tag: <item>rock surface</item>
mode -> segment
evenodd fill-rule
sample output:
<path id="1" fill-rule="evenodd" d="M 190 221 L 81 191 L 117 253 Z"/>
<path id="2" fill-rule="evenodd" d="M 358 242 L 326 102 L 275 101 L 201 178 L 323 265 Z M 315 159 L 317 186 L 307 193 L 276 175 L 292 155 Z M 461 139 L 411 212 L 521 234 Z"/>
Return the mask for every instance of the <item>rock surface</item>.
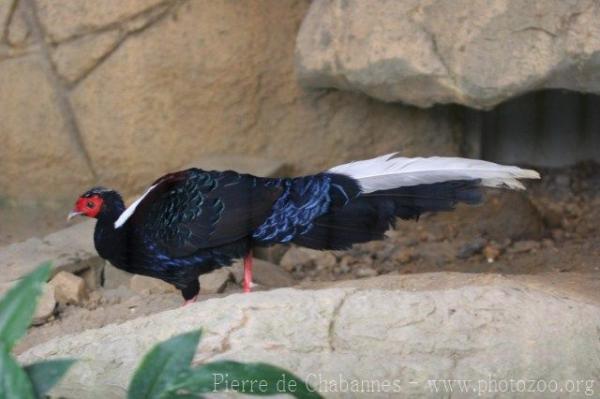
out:
<path id="1" fill-rule="evenodd" d="M 54 287 L 56 301 L 61 304 L 82 304 L 87 297 L 85 282 L 82 278 L 66 271 L 62 271 L 52 278 L 48 284 Z"/>
<path id="2" fill-rule="evenodd" d="M 104 273 L 104 282 L 103 287 L 110 289 L 114 289 L 120 286 L 129 287 L 131 280 L 134 275 L 132 274 L 117 268 L 108 262 L 105 262 Z"/>
<path id="3" fill-rule="evenodd" d="M 129 282 L 129 286 L 132 291 L 136 293 L 145 295 L 154 294 L 166 293 L 179 292 L 174 286 L 163 281 L 159 279 L 141 275 L 133 275 Z"/>
<path id="4" fill-rule="evenodd" d="M 100 288 L 102 284 L 105 264 L 101 263 L 85 269 L 76 274 L 83 278 L 88 289 L 93 290 Z"/>
<path id="5" fill-rule="evenodd" d="M 277 177 L 282 176 L 289 172 L 289 166 L 285 162 L 280 160 L 257 157 L 235 155 L 237 156 L 227 155 L 211 155 L 204 156 L 189 164 L 185 167 L 194 167 L 206 170 L 218 170 L 222 171 L 229 170 L 233 170 L 240 173 L 246 173 L 264 177 Z"/>
<path id="6" fill-rule="evenodd" d="M 293 68 L 295 34 L 310 3 L 305 0 L 231 1 L 138 0 L 95 2 L 64 0 L 18 1 L 25 9 L 31 31 L 18 48 L 0 44 L 0 88 L 11 95 L 0 97 L 0 141 L 4 144 L 0 150 L 0 194 L 4 197 L 52 200 L 68 198 L 94 184 L 116 187 L 131 195 L 165 172 L 178 169 L 201 157 L 227 153 L 284 159 L 300 173 L 315 171 L 339 162 L 377 155 L 391 149 L 402 149 L 406 155 L 455 154 L 455 124 L 445 110 L 422 111 L 400 105 L 382 104 L 359 95 L 330 92 L 305 92 L 297 83 Z M 0 32 L 7 30 L 9 7 L 6 0 L 0 5 Z M 39 137 L 44 137 L 44 145 L 39 145 Z"/>
<path id="7" fill-rule="evenodd" d="M 94 398 L 123 398 L 131 375 L 141 357 L 152 345 L 173 335 L 196 328 L 204 328 L 204 337 L 196 353 L 195 363 L 219 359 L 235 359 L 243 361 L 266 361 L 288 368 L 320 389 L 326 397 L 364 397 L 365 392 L 331 392 L 329 381 L 389 381 L 402 397 L 439 397 L 439 393 L 432 393 L 428 383 L 429 379 L 497 379 L 526 378 L 566 380 L 595 380 L 598 370 L 600 313 L 597 304 L 569 298 L 505 279 L 488 275 L 491 285 L 475 286 L 468 284 L 476 278 L 462 275 L 463 284 L 435 289 L 403 291 L 392 289 L 393 281 L 390 277 L 362 280 L 363 288 L 352 287 L 356 282 L 345 282 L 346 287 L 321 290 L 284 289 L 215 299 L 77 335 L 58 338 L 28 350 L 19 359 L 25 363 L 47 358 L 71 356 L 81 359 L 52 392 L 57 396 Z M 377 392 L 372 397 L 389 397 L 391 393 Z"/>
<path id="8" fill-rule="evenodd" d="M 292 286 L 296 284 L 297 282 L 290 273 L 286 272 L 281 266 L 260 259 L 254 258 L 253 261 L 253 283 L 266 288 L 279 288 Z M 244 272 L 243 263 L 241 260 L 229 267 L 235 279 L 236 283 L 242 284 Z"/>
<path id="9" fill-rule="evenodd" d="M 308 248 L 291 246 L 281 259 L 280 263 L 283 268 L 288 271 L 292 271 L 297 268 L 310 265 L 313 266 L 332 267 L 336 262 L 336 258 L 331 252 L 314 250 Z"/>
<path id="10" fill-rule="evenodd" d="M 57 303 L 55 295 L 56 290 L 54 285 L 50 284 L 44 284 L 42 292 L 38 300 L 37 306 L 33 317 L 32 324 L 35 325 L 40 325 L 44 323 L 53 316 L 56 308 Z"/>
<path id="11" fill-rule="evenodd" d="M 385 101 L 399 101 L 425 107 L 441 103 L 458 103 L 481 109 L 490 108 L 510 98 L 529 91 L 551 88 L 559 88 L 600 94 L 600 27 L 596 22 L 600 17 L 600 5 L 593 0 L 551 1 L 496 0 L 480 2 L 464 1 L 379 0 L 366 2 L 359 0 L 315 0 L 304 20 L 297 40 L 296 65 L 299 78 L 304 86 L 314 88 L 336 88 L 361 92 Z"/>
<path id="12" fill-rule="evenodd" d="M 530 239 L 538 239 L 542 236 L 544 229 L 544 223 L 537 208 L 532 203 L 529 197 L 525 192 L 501 190 L 486 190 L 485 195 L 485 202 L 480 206 L 468 206 L 463 204 L 459 205 L 455 211 L 444 214 L 447 226 L 460 226 L 462 236 L 484 236 L 496 240 L 509 239 L 513 240 Z"/>
<path id="13" fill-rule="evenodd" d="M 231 269 L 228 267 L 215 270 L 209 273 L 201 275 L 199 278 L 200 288 L 200 292 L 203 294 L 214 294 L 221 293 L 226 289 L 227 283 L 231 280 L 232 276 Z"/>
<path id="14" fill-rule="evenodd" d="M 74 273 L 89 268 L 101 267 L 105 262 L 97 255 L 93 242 L 93 231 L 96 220 L 88 220 L 51 234 L 41 239 L 37 238 L 32 238 L 26 241 L 0 248 L 0 263 L 3 271 L 0 277 L 0 286 L 8 286 L 33 270 L 43 262 L 52 261 L 53 273 L 64 271 Z"/>

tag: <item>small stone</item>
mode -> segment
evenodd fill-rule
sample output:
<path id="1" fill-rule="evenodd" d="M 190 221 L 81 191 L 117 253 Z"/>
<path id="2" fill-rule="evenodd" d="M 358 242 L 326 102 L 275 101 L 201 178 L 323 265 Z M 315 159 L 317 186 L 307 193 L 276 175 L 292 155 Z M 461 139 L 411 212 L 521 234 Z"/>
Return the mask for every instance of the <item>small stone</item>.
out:
<path id="1" fill-rule="evenodd" d="M 312 263 L 312 256 L 308 252 L 301 249 L 297 247 L 290 247 L 288 251 L 285 253 L 280 262 L 280 264 L 283 268 L 289 272 L 291 272 L 297 269 Z"/>
<path id="2" fill-rule="evenodd" d="M 337 262 L 335 255 L 326 251 L 320 251 L 298 247 L 291 247 L 282 258 L 280 264 L 286 271 L 291 272 L 300 267 L 305 267 L 313 265 L 317 266 L 319 270 L 330 269 L 336 266 Z"/>
<path id="3" fill-rule="evenodd" d="M 85 282 L 82 278 L 69 272 L 61 271 L 52 278 L 49 284 L 54 286 L 55 290 L 55 297 L 57 302 L 61 304 L 75 304 L 77 305 L 82 304 L 87 297 Z"/>
<path id="4" fill-rule="evenodd" d="M 378 275 L 377 271 L 372 268 L 368 267 L 360 267 L 356 272 L 356 277 L 360 278 L 373 277 Z"/>
<path id="5" fill-rule="evenodd" d="M 484 255 L 488 263 L 492 263 L 498 258 L 501 253 L 501 250 L 497 246 L 492 244 L 489 244 L 484 247 L 483 252 Z"/>
<path id="6" fill-rule="evenodd" d="M 204 274 L 199 277 L 200 289 L 201 294 L 215 294 L 224 292 L 228 282 L 232 279 L 232 273 L 230 268 L 221 268 L 208 273 Z"/>
<path id="7" fill-rule="evenodd" d="M 422 242 L 431 242 L 436 240 L 435 236 L 433 234 L 424 231 L 419 234 L 419 240 Z"/>
<path id="8" fill-rule="evenodd" d="M 341 260 L 340 259 L 340 263 L 339 267 L 340 273 L 345 274 L 350 273 L 351 269 L 350 265 L 356 262 L 355 261 L 351 256 L 343 256 Z"/>
<path id="9" fill-rule="evenodd" d="M 103 302 L 103 298 L 101 294 L 97 291 L 92 291 L 89 295 L 88 299 L 86 303 L 86 308 L 89 310 L 93 310 L 99 307 L 102 303 Z"/>
<path id="10" fill-rule="evenodd" d="M 118 304 L 123 302 L 135 294 L 127 287 L 123 286 L 120 286 L 114 289 L 107 289 L 103 290 L 102 295 L 101 304 L 108 306 Z"/>
<path id="11" fill-rule="evenodd" d="M 405 264 L 411 262 L 415 256 L 413 251 L 411 249 L 403 248 L 394 253 L 392 260 L 400 264 Z"/>
<path id="12" fill-rule="evenodd" d="M 370 254 L 366 254 L 361 257 L 358 262 L 359 263 L 364 266 L 369 267 L 371 267 L 373 264 L 373 259 Z"/>
<path id="13" fill-rule="evenodd" d="M 155 294 L 172 293 L 179 291 L 172 285 L 159 279 L 151 277 L 140 275 L 134 275 L 130 281 L 130 290 L 141 295 Z"/>
<path id="14" fill-rule="evenodd" d="M 279 264 L 282 258 L 288 250 L 288 246 L 280 244 L 276 244 L 268 247 L 257 247 L 253 249 L 253 254 L 254 258 L 264 260 L 275 264 Z"/>
<path id="15" fill-rule="evenodd" d="M 565 237 L 565 233 L 563 230 L 559 229 L 553 229 L 551 232 L 552 237 L 554 241 L 562 241 Z"/>
<path id="16" fill-rule="evenodd" d="M 579 204 L 575 203 L 568 203 L 565 205 L 565 209 L 568 215 L 572 217 L 580 217 L 583 211 L 582 207 Z"/>
<path id="17" fill-rule="evenodd" d="M 330 270 L 334 268 L 337 264 L 337 258 L 330 252 L 324 251 L 320 251 L 314 260 L 318 270 Z"/>
<path id="18" fill-rule="evenodd" d="M 295 285 L 296 281 L 293 276 L 278 265 L 258 259 L 254 259 L 253 276 L 254 280 L 257 284 L 271 288 L 289 287 Z"/>
<path id="19" fill-rule="evenodd" d="M 546 238 L 542 240 L 542 246 L 545 248 L 555 248 L 555 245 L 553 240 Z"/>
<path id="20" fill-rule="evenodd" d="M 253 282 L 259 285 L 271 288 L 289 287 L 296 284 L 296 280 L 292 274 L 281 267 L 275 264 L 259 259 L 253 259 Z M 229 268 L 233 274 L 235 280 L 237 284 L 241 284 L 243 280 L 243 261 L 238 261 Z M 295 272 L 294 275 L 298 276 Z"/>
<path id="21" fill-rule="evenodd" d="M 539 242 L 531 240 L 526 240 L 524 241 L 519 241 L 513 244 L 513 246 L 508 249 L 508 252 L 513 253 L 525 253 L 537 250 L 542 246 Z"/>
<path id="22" fill-rule="evenodd" d="M 129 273 L 117 268 L 108 262 L 106 262 L 104 268 L 104 282 L 103 284 L 104 288 L 113 289 L 118 288 L 119 286 L 130 287 L 130 281 L 134 274 Z"/>
<path id="23" fill-rule="evenodd" d="M 562 205 L 553 203 L 546 203 L 540 211 L 544 222 L 547 227 L 553 228 L 557 228 L 561 226 L 565 211 Z"/>
<path id="24" fill-rule="evenodd" d="M 54 314 L 56 307 L 57 303 L 55 297 L 55 286 L 50 284 L 43 284 L 42 292 L 39 298 L 34 316 L 33 315 L 32 325 L 41 325 L 47 322 Z"/>
<path id="25" fill-rule="evenodd" d="M 101 284 L 103 269 L 104 264 L 98 264 L 100 265 L 95 265 L 84 270 L 78 273 L 77 274 L 84 279 L 87 288 L 91 290 L 95 290 L 100 288 Z"/>
<path id="26" fill-rule="evenodd" d="M 478 238 L 462 246 L 459 250 L 457 256 L 460 259 L 466 259 L 482 251 L 486 244 L 486 240 L 482 238 Z"/>

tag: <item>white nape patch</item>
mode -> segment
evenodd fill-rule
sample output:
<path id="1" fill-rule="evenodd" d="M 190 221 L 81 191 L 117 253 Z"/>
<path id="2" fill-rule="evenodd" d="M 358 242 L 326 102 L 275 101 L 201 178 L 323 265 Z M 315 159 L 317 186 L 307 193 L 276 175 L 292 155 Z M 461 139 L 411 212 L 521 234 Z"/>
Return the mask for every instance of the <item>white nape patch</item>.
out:
<path id="1" fill-rule="evenodd" d="M 132 215 L 139 204 L 148 194 L 156 185 L 150 187 L 135 201 L 124 211 L 122 213 L 116 221 L 115 220 L 114 227 L 117 229 L 121 227 L 128 219 Z"/>
<path id="2" fill-rule="evenodd" d="M 395 157 L 398 153 L 392 153 L 372 159 L 352 162 L 331 168 L 328 172 L 349 176 L 358 181 L 362 192 L 367 193 L 376 191 L 423 184 L 430 184 L 456 180 L 471 180 L 480 179 L 483 186 L 493 187 L 506 186 L 512 189 L 524 189 L 523 184 L 517 179 L 540 179 L 538 172 L 513 166 L 505 166 L 486 161 L 454 157 L 409 158 L 401 157 Z"/>

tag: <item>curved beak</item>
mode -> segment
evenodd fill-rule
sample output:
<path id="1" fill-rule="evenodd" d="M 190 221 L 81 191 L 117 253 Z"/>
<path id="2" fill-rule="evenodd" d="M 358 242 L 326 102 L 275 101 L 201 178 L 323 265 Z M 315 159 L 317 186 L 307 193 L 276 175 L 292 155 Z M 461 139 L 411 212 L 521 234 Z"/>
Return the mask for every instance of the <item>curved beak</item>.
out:
<path id="1" fill-rule="evenodd" d="M 80 215 L 84 213 L 77 211 L 74 210 L 70 212 L 67 217 L 67 221 L 70 221 L 72 218 Z"/>

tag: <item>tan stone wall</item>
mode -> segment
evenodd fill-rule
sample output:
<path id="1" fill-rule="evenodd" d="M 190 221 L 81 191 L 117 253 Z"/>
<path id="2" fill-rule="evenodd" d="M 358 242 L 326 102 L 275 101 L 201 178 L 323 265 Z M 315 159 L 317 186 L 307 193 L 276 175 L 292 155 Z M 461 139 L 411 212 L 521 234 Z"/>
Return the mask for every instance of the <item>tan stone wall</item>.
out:
<path id="1" fill-rule="evenodd" d="M 0 49 L 0 197 L 70 198 L 92 184 L 101 184 L 129 192 L 144 186 L 162 173 L 176 169 L 207 154 L 223 153 L 255 155 L 288 160 L 298 172 L 306 172 L 351 159 L 366 157 L 393 150 L 402 150 L 406 155 L 455 153 L 453 124 L 443 110 L 424 110 L 378 102 L 356 94 L 331 91 L 306 91 L 298 86 L 293 68 L 296 33 L 310 2 L 301 0 L 101 0 L 0 0 L 0 23 L 3 27 Z"/>

